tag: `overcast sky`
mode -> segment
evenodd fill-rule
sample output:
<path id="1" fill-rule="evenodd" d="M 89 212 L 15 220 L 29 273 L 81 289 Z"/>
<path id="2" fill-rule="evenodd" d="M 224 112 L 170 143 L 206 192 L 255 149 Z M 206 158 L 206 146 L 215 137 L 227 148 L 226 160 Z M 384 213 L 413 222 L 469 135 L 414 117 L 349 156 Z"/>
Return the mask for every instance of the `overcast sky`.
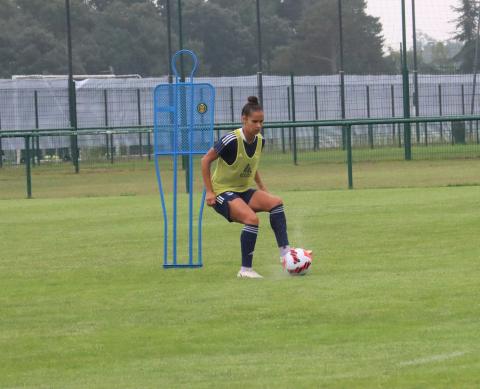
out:
<path id="1" fill-rule="evenodd" d="M 455 28 L 455 24 L 450 22 L 456 18 L 456 14 L 450 7 L 460 5 L 460 0 L 415 0 L 416 14 L 416 23 L 417 33 L 420 31 L 438 40 L 445 40 L 450 39 Z M 386 45 L 398 48 L 402 38 L 401 7 L 401 0 L 367 0 L 367 9 L 369 14 L 375 16 L 380 17 L 383 28 Z M 407 12 L 407 39 L 410 47 L 412 38 L 412 33 L 411 26 L 412 22 L 411 13 L 411 0 L 405 0 Z"/>

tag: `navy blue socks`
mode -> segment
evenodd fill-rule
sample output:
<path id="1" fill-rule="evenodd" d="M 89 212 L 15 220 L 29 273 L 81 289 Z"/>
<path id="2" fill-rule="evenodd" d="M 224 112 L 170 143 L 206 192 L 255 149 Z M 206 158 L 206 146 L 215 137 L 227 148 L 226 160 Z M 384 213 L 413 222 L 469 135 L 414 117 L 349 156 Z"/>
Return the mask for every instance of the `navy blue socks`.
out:
<path id="1" fill-rule="evenodd" d="M 281 204 L 270 210 L 270 223 L 275 235 L 278 246 L 282 256 L 282 251 L 289 251 L 289 244 L 287 232 L 287 227 L 283 204 Z M 240 239 L 241 243 L 242 267 L 247 268 L 252 268 L 253 256 L 259 228 L 258 225 L 254 225 L 246 224 L 242 230 Z"/>
<path id="2" fill-rule="evenodd" d="M 288 237 L 287 232 L 287 226 L 286 219 L 284 211 L 283 204 L 282 204 L 275 207 L 270 210 L 270 223 L 275 235 L 277 242 L 278 247 L 284 247 L 289 245 Z"/>
<path id="3" fill-rule="evenodd" d="M 242 267 L 248 268 L 252 267 L 253 256 L 257 237 L 258 231 L 258 225 L 252 225 L 246 224 L 243 229 L 241 235 L 240 239 L 241 243 L 242 263 Z"/>

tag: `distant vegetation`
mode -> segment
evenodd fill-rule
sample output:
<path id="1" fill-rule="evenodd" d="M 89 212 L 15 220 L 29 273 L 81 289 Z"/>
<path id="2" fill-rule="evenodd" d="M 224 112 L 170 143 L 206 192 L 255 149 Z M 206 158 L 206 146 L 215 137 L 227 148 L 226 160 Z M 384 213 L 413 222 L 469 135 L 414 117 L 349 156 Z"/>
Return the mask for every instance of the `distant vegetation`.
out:
<path id="1" fill-rule="evenodd" d="M 167 27 L 166 0 L 70 0 L 73 40 L 74 74 L 96 74 L 107 73 L 126 74 L 137 73 L 144 77 L 166 75 L 168 70 Z M 337 2 L 332 0 L 261 0 L 261 12 L 264 71 L 268 73 L 331 74 L 338 72 L 339 51 Z M 257 71 L 257 42 L 256 9 L 254 0 L 182 0 L 184 46 L 195 50 L 200 57 L 202 75 L 230 75 L 251 74 Z M 67 74 L 66 47 L 65 0 L 0 0 L 0 78 L 9 78 L 15 74 Z M 359 74 L 398 73 L 401 64 L 398 48 L 385 48 L 380 20 L 366 13 L 366 0 L 343 0 L 343 29 L 346 72 Z M 434 72 L 472 71 L 476 35 L 477 11 L 472 0 L 462 0 L 456 11 L 458 18 L 456 41 L 440 42 L 419 34 L 419 71 Z M 178 49 L 177 0 L 170 0 L 173 50 Z"/>

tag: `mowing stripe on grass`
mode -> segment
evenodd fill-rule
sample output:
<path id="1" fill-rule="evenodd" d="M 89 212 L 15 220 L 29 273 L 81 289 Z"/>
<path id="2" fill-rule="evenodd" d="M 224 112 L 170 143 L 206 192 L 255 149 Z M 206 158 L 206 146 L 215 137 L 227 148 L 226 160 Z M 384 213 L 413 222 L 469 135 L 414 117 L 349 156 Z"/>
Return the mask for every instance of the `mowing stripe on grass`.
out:
<path id="1" fill-rule="evenodd" d="M 465 355 L 466 353 L 467 352 L 458 351 L 457 352 L 453 352 L 448 354 L 441 354 L 412 360 L 403 362 L 400 363 L 399 366 L 412 366 L 429 363 L 437 362 L 459 357 Z"/>

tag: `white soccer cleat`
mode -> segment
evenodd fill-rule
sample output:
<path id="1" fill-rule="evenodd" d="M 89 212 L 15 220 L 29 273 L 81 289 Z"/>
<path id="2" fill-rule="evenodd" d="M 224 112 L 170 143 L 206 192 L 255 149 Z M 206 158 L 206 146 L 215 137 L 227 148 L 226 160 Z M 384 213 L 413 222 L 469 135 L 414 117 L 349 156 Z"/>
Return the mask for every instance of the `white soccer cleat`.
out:
<path id="1" fill-rule="evenodd" d="M 263 277 L 255 271 L 252 269 L 248 269 L 242 270 L 242 269 L 237 273 L 237 277 L 240 278 L 247 278 L 262 279 Z"/>

